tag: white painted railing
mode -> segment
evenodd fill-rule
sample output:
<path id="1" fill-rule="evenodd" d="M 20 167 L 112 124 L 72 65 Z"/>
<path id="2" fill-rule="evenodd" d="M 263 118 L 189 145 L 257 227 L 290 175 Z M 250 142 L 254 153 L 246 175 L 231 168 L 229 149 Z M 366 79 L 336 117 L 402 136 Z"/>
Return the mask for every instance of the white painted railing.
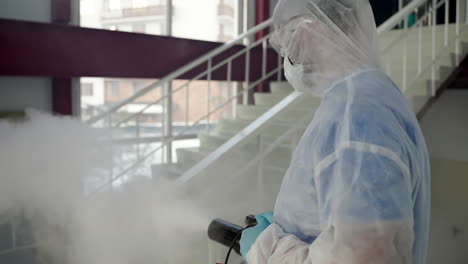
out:
<path id="1" fill-rule="evenodd" d="M 88 119 L 86 123 L 93 126 L 109 129 L 112 135 L 111 141 L 133 141 L 135 146 L 133 159 L 124 166 L 120 162 L 111 166 L 109 180 L 101 186 L 98 190 L 121 180 L 128 174 L 142 166 L 148 166 L 152 163 L 169 164 L 173 163 L 173 143 L 177 140 L 195 138 L 200 129 L 209 132 L 221 117 L 235 118 L 236 112 L 236 107 L 239 103 L 248 104 L 249 97 L 254 88 L 271 79 L 280 80 L 282 76 L 282 62 L 280 56 L 275 56 L 275 62 L 268 61 L 268 40 L 272 33 L 267 33 L 259 39 L 255 39 L 256 34 L 263 31 L 272 32 L 272 21 L 268 20 L 254 27 L 235 39 L 221 46 L 161 79 L 111 107 L 106 111 Z M 261 68 L 261 77 L 255 80 L 250 79 L 252 61 L 251 54 L 252 49 L 261 50 L 261 65 L 255 65 Z M 152 127 L 148 128 L 142 125 L 143 120 L 148 125 L 147 116 L 154 111 L 154 106 L 161 106 L 163 110 L 159 120 L 155 120 Z M 243 66 L 244 77 L 242 81 L 233 77 L 233 62 L 240 59 L 245 62 Z M 240 50 L 218 62 L 214 59 L 237 45 L 243 45 Z M 183 75 L 204 66 L 206 69 L 189 80 L 179 80 Z M 226 70 L 226 82 L 213 81 L 212 77 L 215 71 Z M 177 107 L 184 108 L 182 116 L 174 117 L 174 107 L 175 98 L 184 103 Z M 140 105 L 139 111 L 130 114 L 125 110 L 132 105 Z M 128 130 L 133 131 L 128 140 L 122 136 Z M 221 90 L 228 95 L 220 96 Z M 144 133 L 144 129 L 154 131 Z M 195 91 L 192 87 L 194 86 L 198 86 Z M 273 68 L 267 66 L 274 64 Z M 152 102 L 147 102 L 150 97 Z"/>
<path id="2" fill-rule="evenodd" d="M 388 45 L 381 47 L 382 55 L 387 71 L 391 68 L 401 70 L 401 81 L 397 80 L 404 92 L 416 87 L 416 82 L 421 79 L 427 71 L 431 71 L 430 81 L 432 89 L 427 95 L 427 99 L 435 95 L 437 82 L 436 73 L 439 66 L 439 59 L 450 45 L 456 45 L 456 52 L 455 65 L 460 62 L 460 23 L 462 14 L 460 8 L 460 0 L 457 0 L 457 10 L 455 20 L 455 31 L 449 34 L 449 0 L 438 1 L 432 0 L 415 0 L 401 7 L 400 11 L 377 28 L 380 37 L 391 31 L 395 38 Z M 186 183 L 198 175 L 205 173 L 212 167 L 216 167 L 216 163 L 235 148 L 247 142 L 263 142 L 260 135 L 270 128 L 269 123 L 274 119 L 290 105 L 295 103 L 302 94 L 295 92 L 276 105 L 224 144 L 183 174 L 178 180 L 179 183 Z M 408 46 L 411 41 L 410 37 L 416 31 L 418 35 L 418 41 L 410 44 L 416 45 L 418 53 L 417 74 L 409 76 L 408 72 L 413 71 L 410 67 L 408 56 Z M 263 157 L 276 148 L 271 143 L 265 148 L 259 144 L 257 157 Z M 436 41 L 437 32 L 436 27 L 444 27 L 443 33 L 444 43 L 438 48 Z M 432 27 L 431 43 L 423 43 L 422 30 Z M 437 13 L 444 8 L 445 20 L 443 25 L 437 25 Z M 431 59 L 422 60 L 424 56 L 422 50 L 428 45 L 431 49 Z M 408 24 L 408 17 L 411 13 L 417 16 L 415 24 L 410 28 Z M 391 56 L 401 56 L 402 60 L 399 65 L 393 64 Z M 252 165 L 257 167 L 258 163 L 250 163 L 243 167 L 243 171 L 248 170 Z M 258 175 L 259 179 L 265 176 Z M 280 141 L 277 146 L 284 143 Z"/>
<path id="3" fill-rule="evenodd" d="M 268 20 L 241 35 L 236 39 L 218 48 L 174 72 L 112 107 L 108 111 L 88 120 L 88 124 L 99 125 L 115 130 L 131 126 L 135 127 L 136 133 L 134 140 L 138 142 L 136 150 L 136 157 L 128 165 L 117 170 L 113 169 L 110 179 L 100 189 L 120 180 L 129 173 L 143 166 L 149 166 L 156 156 L 160 159 L 160 163 L 172 163 L 173 142 L 178 139 L 195 138 L 197 129 L 210 130 L 222 112 L 228 113 L 235 119 L 236 106 L 241 103 L 247 103 L 249 91 L 274 75 L 277 80 L 281 79 L 282 62 L 279 57 L 275 68 L 267 72 L 267 42 L 271 33 L 258 40 L 253 40 L 255 33 L 272 28 L 272 21 Z M 416 89 L 418 80 L 424 80 L 425 74 L 430 73 L 431 92 L 426 95 L 427 99 L 435 95 L 437 84 L 436 74 L 439 69 L 441 57 L 450 45 L 456 45 L 456 54 L 455 63 L 460 62 L 460 24 L 462 17 L 466 23 L 466 12 L 462 12 L 460 6 L 461 1 L 466 5 L 467 0 L 457 0 L 457 10 L 454 25 L 449 25 L 449 0 L 415 0 L 400 6 L 400 11 L 389 19 L 378 28 L 378 36 L 385 37 L 390 34 L 394 38 L 381 48 L 384 66 L 387 72 L 400 71 L 401 75 L 394 78 L 405 93 Z M 178 179 L 178 183 L 185 183 L 211 167 L 233 149 L 257 137 L 268 128 L 268 123 L 296 102 L 301 95 L 297 93 L 293 93 L 249 125 L 243 130 L 189 169 Z M 148 140 L 145 153 L 140 153 L 141 143 L 148 135 L 142 135 L 140 120 L 151 107 L 158 104 L 163 106 L 164 112 L 160 121 L 160 135 L 150 135 L 153 139 L 158 138 L 157 142 Z M 212 73 L 225 67 L 227 74 L 226 83 L 232 93 L 214 106 L 212 100 Z M 194 93 L 189 90 L 192 84 L 203 79 L 206 90 L 203 113 L 194 120 L 189 120 L 192 113 L 190 105 Z M 249 80 L 250 64 L 250 51 L 257 46 L 262 46 L 262 76 L 257 80 Z M 139 112 L 122 117 L 120 111 L 141 98 L 155 91 L 159 91 L 154 101 L 145 105 Z M 175 132 L 173 110 L 174 97 L 183 97 L 185 101 L 184 126 Z M 232 71 L 233 59 L 245 57 L 245 78 L 241 83 L 232 81 Z M 203 64 L 208 68 L 191 80 L 184 81 L 172 89 L 175 79 Z M 216 62 L 212 59 L 238 44 L 245 44 L 245 48 L 220 62 Z M 422 31 L 430 28 L 432 33 L 430 42 L 423 38 Z M 446 19 L 443 24 L 437 23 L 437 15 L 442 9 Z M 413 13 L 417 18 L 415 24 L 409 27 L 408 18 Z M 431 55 L 428 59 L 423 50 L 431 48 Z M 438 33 L 444 40 L 443 45 L 438 45 Z M 274 148 L 262 148 L 258 154 L 260 156 L 265 155 L 265 150 Z M 402 61 L 393 62 L 397 56 Z M 415 46 L 417 58 L 413 58 Z M 418 37 L 417 42 L 413 39 L 416 33 Z M 417 65 L 413 66 L 416 59 Z M 455 26 L 455 30 L 449 29 Z"/>
<path id="4" fill-rule="evenodd" d="M 450 0 L 415 0 L 410 3 L 399 12 L 401 16 L 394 16 L 383 24 L 378 31 L 380 35 L 399 24 L 404 24 L 403 29 L 399 35 L 387 46 L 382 48 L 382 56 L 384 60 L 387 71 L 394 66 L 391 59 L 385 59 L 396 54 L 391 52 L 396 49 L 402 59 L 401 69 L 402 71 L 401 88 L 404 92 L 412 87 L 423 75 L 429 71 L 431 72 L 431 91 L 430 96 L 434 96 L 437 88 L 437 80 L 436 71 L 440 65 L 439 61 L 440 57 L 451 45 L 455 45 L 456 49 L 456 54 L 454 63 L 458 64 L 460 60 L 460 24 L 462 16 L 465 22 L 467 21 L 466 12 L 461 13 L 460 4 L 461 0 L 456 0 L 456 13 L 454 18 L 455 22 L 452 26 L 449 22 L 451 18 L 449 13 L 450 7 Z M 417 58 L 417 70 L 416 75 L 408 76 L 409 70 L 409 51 L 408 42 L 410 38 L 417 34 L 417 42 L 410 43 L 416 46 Z M 408 26 L 408 15 L 414 13 L 419 16 L 415 24 L 410 29 Z M 423 36 L 423 29 L 428 29 L 432 29 L 430 43 Z M 423 52 L 428 46 L 431 50 L 431 55 L 429 59 Z M 438 23 L 437 16 L 441 14 L 442 10 L 444 17 L 443 23 Z M 443 39 L 443 45 L 438 45 L 439 39 Z M 455 27 L 454 31 L 450 33 L 449 27 Z M 442 28 L 442 31 L 436 30 Z M 466 1 L 463 0 L 466 6 Z"/>

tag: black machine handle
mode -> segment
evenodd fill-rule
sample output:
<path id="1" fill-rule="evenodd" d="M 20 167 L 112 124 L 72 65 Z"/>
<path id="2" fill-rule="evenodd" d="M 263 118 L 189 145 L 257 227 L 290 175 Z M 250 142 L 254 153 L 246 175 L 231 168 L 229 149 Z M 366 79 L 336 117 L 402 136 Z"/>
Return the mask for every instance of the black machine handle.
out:
<path id="1" fill-rule="evenodd" d="M 208 228 L 208 237 L 212 240 L 217 242 L 227 247 L 231 247 L 233 244 L 233 249 L 236 253 L 240 255 L 240 246 L 239 242 L 241 238 L 239 234 L 245 228 L 220 219 L 214 219 L 210 224 Z M 257 224 L 256 220 L 254 216 L 248 215 L 245 220 L 245 227 L 253 226 Z"/>

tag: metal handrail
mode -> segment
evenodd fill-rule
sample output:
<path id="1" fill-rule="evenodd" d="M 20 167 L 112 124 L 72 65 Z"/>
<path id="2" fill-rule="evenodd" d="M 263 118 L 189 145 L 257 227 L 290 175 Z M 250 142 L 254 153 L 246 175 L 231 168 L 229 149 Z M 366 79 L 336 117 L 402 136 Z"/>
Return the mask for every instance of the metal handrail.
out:
<path id="1" fill-rule="evenodd" d="M 244 99 L 246 93 L 267 80 L 272 78 L 276 75 L 280 79 L 282 67 L 281 60 L 278 59 L 278 66 L 267 71 L 266 62 L 268 40 L 271 33 L 267 34 L 260 39 L 251 42 L 250 37 L 260 31 L 272 26 L 272 21 L 271 19 L 251 29 L 234 40 L 210 52 L 191 63 L 174 72 L 123 101 L 112 107 L 106 112 L 85 121 L 89 124 L 94 124 L 102 120 L 109 121 L 109 128 L 123 128 L 123 125 L 135 122 L 137 136 L 133 141 L 151 144 L 157 141 L 140 140 L 140 118 L 152 105 L 164 103 L 165 107 L 163 113 L 164 119 L 162 122 L 163 136 L 144 137 L 151 139 L 157 140 L 158 145 L 147 154 L 141 155 L 139 150 L 140 146 L 137 143 L 137 160 L 129 166 L 118 172 L 111 170 L 111 179 L 103 185 L 96 189 L 101 190 L 117 181 L 135 169 L 136 169 L 153 155 L 163 151 L 161 163 L 171 163 L 170 158 L 173 141 L 183 138 L 206 119 L 206 128 L 210 130 L 211 117 L 219 113 L 230 104 L 235 105 L 240 95 L 236 93 L 216 105 L 211 106 L 210 102 L 211 80 L 212 82 L 211 74 L 222 67 L 227 67 L 227 79 L 232 89 L 232 66 L 233 60 L 242 56 L 246 56 L 246 73 L 249 67 L 251 50 L 258 46 L 262 46 L 262 64 L 262 74 L 255 80 L 250 81 L 247 74 L 244 83 Z M 120 108 L 133 102 L 138 98 L 150 92 L 159 86 L 168 85 L 179 76 L 197 67 L 204 63 L 208 63 L 208 68 L 183 84 L 174 89 L 165 87 L 164 92 L 160 97 L 144 106 L 135 113 L 113 120 L 112 115 L 118 112 Z M 207 76 L 208 99 L 208 105 L 206 114 L 194 121 L 192 119 L 189 126 L 189 100 L 188 96 L 190 84 L 202 78 L 203 76 Z M 185 128 L 174 133 L 172 131 L 172 114 L 168 112 L 172 109 L 166 105 L 177 92 L 185 92 L 186 99 Z M 248 42 L 243 49 L 218 62 L 214 63 L 214 57 L 227 50 L 244 39 Z M 111 138 L 111 142 L 119 142 L 123 140 L 117 138 Z"/>
<path id="2" fill-rule="evenodd" d="M 414 0 L 408 4 L 402 9 L 397 13 L 392 16 L 386 21 L 378 27 L 377 31 L 379 36 L 380 35 L 385 32 L 392 30 L 396 26 L 398 25 L 411 14 L 414 10 L 418 8 L 428 1 L 429 0 Z"/>
<path id="3" fill-rule="evenodd" d="M 236 59 L 242 55 L 248 52 L 248 50 L 244 49 L 225 59 L 219 62 L 209 70 L 208 69 L 202 72 L 192 79 L 191 81 L 199 80 L 202 77 L 206 75 L 219 69 L 227 63 L 229 63 Z M 159 103 L 166 99 L 167 95 L 166 95 L 153 102 L 148 104 L 138 112 L 133 114 L 118 122 L 115 126 L 117 127 L 123 124 L 137 116 L 144 113 L 147 109 L 154 105 Z M 257 46 L 270 36 L 273 34 L 269 33 L 261 39 L 258 40 L 251 44 L 251 48 Z M 185 84 L 172 91 L 173 95 L 182 89 L 187 87 L 187 84 Z M 249 91 L 252 87 L 250 85 L 248 89 Z M 263 79 L 259 80 L 263 82 Z"/>
<path id="4" fill-rule="evenodd" d="M 211 153 L 204 159 L 191 168 L 182 175 L 177 181 L 180 184 L 186 183 L 217 160 L 234 147 L 239 145 L 248 138 L 253 136 L 272 119 L 303 95 L 299 92 L 294 92 L 281 101 L 276 105 L 232 138 L 227 142 Z"/>
<path id="5" fill-rule="evenodd" d="M 237 39 L 207 54 L 186 66 L 178 70 L 150 86 L 110 109 L 107 114 L 103 114 L 102 117 L 112 114 L 112 109 L 116 110 L 135 99 L 145 94 L 156 87 L 176 78 L 178 76 L 205 62 L 209 63 L 208 69 L 179 88 L 172 90 L 172 94 L 182 89 L 187 88 L 187 97 L 188 95 L 188 86 L 192 81 L 197 80 L 207 74 L 209 83 L 211 79 L 211 73 L 226 64 L 228 71 L 228 80 L 231 81 L 230 77 L 232 68 L 232 60 L 245 54 L 247 57 L 246 61 L 249 61 L 250 50 L 256 45 L 263 44 L 265 54 L 265 47 L 267 43 L 265 37 L 252 43 L 245 48 L 226 59 L 213 66 L 213 57 L 230 48 L 244 38 L 248 37 L 259 31 L 271 26 L 272 21 L 271 19 L 255 27 L 243 34 Z M 295 102 L 301 94 L 293 93 L 264 114 L 241 131 L 188 170 L 179 178 L 178 182 L 182 183 L 186 182 L 200 173 L 229 151 L 235 147 L 258 134 L 263 127 L 280 113 Z M 448 0 L 414 0 L 399 11 L 380 26 L 377 30 L 379 36 L 395 28 L 400 25 L 402 21 L 407 21 L 408 16 L 423 5 L 429 2 L 433 3 L 432 10 L 427 14 L 418 19 L 415 25 L 421 29 L 423 21 L 429 19 L 429 14 L 432 17 L 433 43 L 435 43 L 435 11 L 444 4 L 446 4 L 446 13 L 448 9 Z M 210 123 L 210 116 L 237 99 L 239 95 L 235 95 L 213 109 L 211 108 L 209 102 L 207 114 L 203 116 L 190 127 L 186 126 L 186 129 L 181 131 L 176 135 L 166 136 L 159 147 L 138 161 L 129 168 L 126 169 L 110 182 L 111 183 L 138 166 L 145 159 L 157 151 L 163 149 L 166 144 L 170 145 L 173 140 L 204 120 Z M 403 82 L 402 87 L 404 91 L 407 87 L 407 50 L 406 39 L 410 36 L 407 22 L 401 32 L 401 36 L 391 43 L 384 51 L 388 51 L 399 43 L 405 43 L 402 54 L 405 58 L 403 62 Z M 246 88 L 244 92 L 249 90 L 268 79 L 273 75 L 281 73 L 281 66 L 266 73 L 265 65 L 262 65 L 262 76 L 259 80 L 251 82 L 246 76 Z M 422 71 L 421 54 L 421 48 L 419 54 L 418 74 L 415 79 L 410 81 L 409 86 L 413 85 L 415 80 L 420 77 L 422 73 L 427 71 L 432 66 L 433 71 L 432 76 L 432 85 L 435 85 L 435 69 L 434 65 L 439 57 L 436 53 L 434 44 L 431 64 Z M 446 18 L 445 30 L 445 45 L 448 46 L 448 18 Z M 143 113 L 146 108 L 123 121 L 119 122 L 119 125 Z M 165 94 L 153 104 L 160 102 L 171 95 Z M 458 23 L 459 19 L 457 13 L 457 39 L 459 36 L 459 27 Z M 247 63 L 246 68 L 246 74 L 250 71 Z M 457 6 L 459 6 L 459 0 L 457 0 Z M 420 46 L 422 45 L 420 37 Z"/>
<path id="6" fill-rule="evenodd" d="M 169 81 L 173 80 L 185 73 L 197 67 L 203 63 L 207 61 L 238 44 L 238 42 L 253 35 L 262 30 L 266 29 L 272 25 L 272 19 L 270 19 L 252 28 L 246 32 L 240 35 L 235 39 L 211 51 L 190 63 L 178 69 L 171 73 L 154 83 L 145 88 L 140 90 L 128 98 L 111 107 L 111 108 L 104 112 L 85 121 L 86 124 L 91 125 L 104 119 L 111 114 L 117 112 L 121 108 L 126 105 L 134 101 L 138 98 L 148 93 L 156 88 L 161 86 Z"/>
<path id="7" fill-rule="evenodd" d="M 276 117 L 279 113 L 295 102 L 300 95 L 300 93 L 296 92 L 284 99 L 245 128 L 217 149 L 184 173 L 177 181 L 178 183 L 183 184 L 189 181 L 194 177 L 203 171 L 229 151 L 243 142 L 257 135 L 262 128 L 271 120 Z M 381 25 L 377 30 L 379 36 L 393 29 L 403 21 L 405 21 L 409 15 L 424 4 L 431 0 L 415 0 L 407 5 Z M 449 0 L 442 0 L 434 6 L 436 9 Z M 392 43 L 391 46 L 386 48 L 390 49 L 397 43 Z M 425 15 L 417 24 L 421 23 L 421 20 L 426 19 Z M 433 56 L 433 64 L 437 57 Z M 457 0 L 457 6 L 459 6 L 459 0 Z M 414 80 L 412 80 L 411 85 L 413 84 Z"/>

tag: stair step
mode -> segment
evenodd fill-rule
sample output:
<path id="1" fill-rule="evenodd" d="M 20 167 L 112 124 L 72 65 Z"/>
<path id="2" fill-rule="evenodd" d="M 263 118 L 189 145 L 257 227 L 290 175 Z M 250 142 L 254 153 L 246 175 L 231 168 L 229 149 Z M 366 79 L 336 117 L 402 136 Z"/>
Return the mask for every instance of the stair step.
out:
<path id="1" fill-rule="evenodd" d="M 319 106 L 321 101 L 321 98 L 303 94 L 303 96 L 297 99 L 297 101 L 291 105 L 286 109 L 279 113 L 276 119 L 278 121 L 289 121 L 296 120 L 307 114 L 314 112 Z M 269 110 L 271 107 L 264 106 L 250 105 L 241 105 L 237 107 L 238 115 L 239 119 L 250 120 L 255 120 Z"/>
<path id="2" fill-rule="evenodd" d="M 277 122 L 273 123 L 272 121 L 272 123 L 263 128 L 261 133 L 265 140 L 271 141 L 276 139 L 282 135 L 295 124 L 292 122 L 282 122 L 284 123 Z M 214 135 L 218 135 L 224 137 L 228 137 L 230 138 L 234 136 L 240 132 L 243 128 L 242 128 L 238 130 L 222 128 L 221 129 L 214 133 Z M 300 129 L 301 129 L 302 133 L 306 128 L 308 126 L 308 122 L 304 123 Z"/>
<path id="3" fill-rule="evenodd" d="M 214 130 L 214 134 L 218 134 L 233 135 L 233 133 L 237 133 L 249 125 L 251 122 L 250 120 L 236 119 L 223 119 L 225 120 L 220 120 L 220 121 L 217 126 Z"/>
<path id="4" fill-rule="evenodd" d="M 428 80 L 426 79 L 422 79 L 424 80 L 418 80 L 413 86 L 408 88 L 404 93 L 407 98 L 410 99 L 411 99 L 412 96 L 424 96 L 428 94 Z"/>
<path id="5" fill-rule="evenodd" d="M 387 71 L 391 71 L 397 73 L 403 72 L 402 70 L 403 64 L 403 60 L 400 56 L 396 57 L 394 56 L 390 59 L 384 59 L 383 66 Z M 437 61 L 437 65 L 450 66 L 454 66 L 454 62 L 453 57 L 455 54 L 451 52 L 445 52 L 439 56 Z M 407 68 L 407 72 L 413 71 L 416 72 L 418 71 L 418 55 L 408 55 L 406 64 Z M 422 65 L 424 71 L 424 66 L 428 65 L 431 61 L 431 56 L 423 53 Z"/>
<path id="6" fill-rule="evenodd" d="M 416 114 L 419 113 L 426 104 L 427 103 L 429 98 L 426 96 L 413 96 L 411 99 L 410 103 L 413 109 L 413 110 Z"/>
<path id="7" fill-rule="evenodd" d="M 294 89 L 290 83 L 286 81 L 281 81 L 283 82 L 271 82 L 270 85 L 270 89 L 272 93 L 277 93 L 288 94 L 294 92 Z"/>
<path id="8" fill-rule="evenodd" d="M 182 170 L 178 167 L 174 165 L 168 164 L 157 164 L 151 166 L 151 172 L 154 180 L 155 179 L 163 179 L 174 180 L 184 173 L 184 170 Z"/>
<path id="9" fill-rule="evenodd" d="M 179 148 L 181 149 L 177 149 L 177 153 L 178 163 L 185 164 L 192 164 L 197 162 L 201 159 L 202 159 L 205 153 L 200 149 L 202 148 Z"/>
<path id="10" fill-rule="evenodd" d="M 270 82 L 271 93 L 254 93 L 255 105 L 237 105 L 237 119 L 233 120 L 228 119 L 220 120 L 211 133 L 199 133 L 200 148 L 177 149 L 177 155 L 179 163 L 163 168 L 176 175 L 182 173 L 205 157 L 214 150 L 226 142 L 284 98 L 294 92 L 294 88 L 286 81 Z M 431 83 L 432 75 L 430 69 L 418 77 L 419 43 L 419 36 L 414 29 L 410 34 L 406 45 L 407 51 L 407 82 L 418 76 L 412 87 L 404 93 L 416 113 L 424 106 L 431 94 Z M 302 117 L 315 111 L 320 104 L 320 98 L 310 97 L 305 95 L 281 112 L 266 125 L 260 133 L 263 142 L 266 142 L 263 148 L 267 148 L 272 142 L 286 131 Z M 451 44 L 439 58 L 436 69 L 437 86 L 452 73 L 457 55 L 461 58 L 468 53 L 468 32 L 461 35 L 462 42 L 460 54 L 455 54 L 455 45 Z M 383 58 L 384 67 L 396 84 L 402 89 L 403 72 L 402 68 L 404 43 L 400 43 L 387 52 Z M 229 165 L 230 159 L 247 162 L 258 155 L 259 149 L 258 141 L 260 137 L 255 137 L 234 148 L 221 158 L 220 163 Z M 292 150 L 279 145 L 274 151 L 265 157 L 264 163 L 267 168 L 279 171 L 284 171 L 288 168 Z M 432 44 L 432 28 L 423 28 L 422 41 L 423 45 L 422 52 L 422 63 L 423 67 L 431 60 Z M 385 47 L 401 34 L 402 30 L 395 30 L 386 34 L 380 38 L 381 47 Z M 444 35 L 445 26 L 436 26 L 436 44 L 438 51 L 444 44 Z M 279 187 L 282 173 L 278 173 L 277 177 L 272 181 L 272 185 Z M 455 25 L 449 25 L 449 31 L 452 36 L 455 29 Z M 306 129 L 306 123 L 300 130 Z M 467 26 L 462 25 L 461 31 Z M 224 180 L 220 176 L 220 181 Z"/>
<path id="11" fill-rule="evenodd" d="M 153 165 L 153 176 L 158 177 L 163 177 L 167 179 L 173 180 L 181 176 L 185 172 L 211 153 L 213 150 L 202 154 L 193 149 L 189 149 L 184 155 L 190 156 L 190 158 L 186 157 L 182 158 L 182 160 L 189 159 L 193 160 L 190 164 L 182 162 L 178 162 L 177 164 L 167 165 Z M 286 171 L 289 165 L 292 154 L 292 150 L 288 147 L 277 146 L 262 159 L 263 165 L 266 170 Z M 237 149 L 236 151 L 228 153 L 224 160 L 234 159 L 239 162 L 239 157 L 243 158 L 245 164 L 246 164 L 256 157 L 260 148 L 258 144 L 250 143 Z M 272 184 L 279 184 L 278 181 L 269 183 Z M 265 150 L 268 146 L 264 145 L 263 147 Z"/>
<path id="12" fill-rule="evenodd" d="M 384 35 L 380 36 L 381 43 L 389 43 L 396 39 L 400 37 L 404 30 L 399 29 L 395 30 L 392 30 L 385 33 Z M 409 29 L 412 32 L 409 32 L 409 41 L 418 43 L 419 37 L 419 33 L 418 35 L 419 28 L 414 27 Z M 436 35 L 436 40 L 445 39 L 442 37 L 445 33 L 445 25 L 438 25 L 435 27 Z M 432 27 L 422 27 L 422 35 L 423 39 L 427 39 L 432 40 Z M 449 36 L 455 34 L 456 30 L 456 24 L 449 24 L 448 28 Z M 466 28 L 466 25 L 460 24 L 460 30 L 462 38 L 467 37 L 467 33 L 463 34 L 463 29 Z M 380 47 L 385 47 L 384 45 Z"/>
<path id="13" fill-rule="evenodd" d="M 413 83 L 412 87 L 407 87 L 408 91 L 404 94 L 410 93 L 413 95 L 426 95 L 426 88 L 431 87 L 428 83 L 430 84 L 432 77 L 432 73 L 430 69 L 417 78 L 418 79 Z M 436 74 L 437 82 L 441 83 L 437 80 L 446 80 L 452 73 L 456 67 L 452 66 L 438 65 L 440 66 L 436 66 Z M 389 74 L 392 79 L 396 84 L 399 88 L 403 89 L 402 73 L 398 74 L 394 73 L 393 74 Z M 418 75 L 417 69 L 413 68 L 407 76 L 407 85 L 409 85 L 413 78 Z"/>
<path id="14" fill-rule="evenodd" d="M 260 149 L 260 147 L 254 138 L 252 141 L 244 142 L 244 145 L 238 146 L 232 151 L 222 158 L 221 163 L 225 163 L 229 167 L 229 161 L 236 161 L 237 163 L 241 162 L 246 164 L 250 162 L 258 156 Z M 289 147 L 281 146 L 274 146 L 276 147 L 264 156 L 263 161 L 264 166 L 281 170 L 282 169 L 288 169 L 292 153 L 292 149 L 288 146 Z M 262 146 L 263 150 L 267 149 L 268 145 L 266 144 Z M 230 168 L 226 167 L 226 169 L 236 169 L 234 168 Z"/>
<path id="15" fill-rule="evenodd" d="M 255 93 L 254 95 L 255 101 L 255 105 L 262 106 L 267 106 L 271 107 L 275 105 L 285 98 L 285 96 L 287 95 L 278 93 L 279 94 L 271 93 Z"/>
<path id="16" fill-rule="evenodd" d="M 213 149 L 217 148 L 223 144 L 231 138 L 227 136 L 209 134 L 207 133 L 200 133 L 198 136 L 200 140 L 200 145 L 202 148 L 209 149 Z"/>
<path id="17" fill-rule="evenodd" d="M 237 113 L 239 118 L 249 120 L 255 120 L 271 108 L 266 106 L 248 105 L 239 105 L 237 108 Z"/>

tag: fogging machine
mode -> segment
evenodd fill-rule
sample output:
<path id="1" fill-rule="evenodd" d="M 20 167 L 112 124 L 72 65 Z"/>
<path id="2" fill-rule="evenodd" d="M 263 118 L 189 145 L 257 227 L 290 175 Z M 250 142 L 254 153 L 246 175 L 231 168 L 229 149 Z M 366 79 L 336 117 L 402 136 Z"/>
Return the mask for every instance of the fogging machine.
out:
<path id="1" fill-rule="evenodd" d="M 241 255 L 240 250 L 240 244 L 239 244 L 241 236 L 243 230 L 257 225 L 257 222 L 254 215 L 250 215 L 246 217 L 244 222 L 245 226 L 243 227 L 236 225 L 224 220 L 220 219 L 216 219 L 211 222 L 208 228 L 208 237 L 212 240 L 225 246 L 229 248 L 226 258 L 225 264 L 229 263 L 228 262 L 229 256 L 231 251 L 234 250 L 237 254 Z"/>

